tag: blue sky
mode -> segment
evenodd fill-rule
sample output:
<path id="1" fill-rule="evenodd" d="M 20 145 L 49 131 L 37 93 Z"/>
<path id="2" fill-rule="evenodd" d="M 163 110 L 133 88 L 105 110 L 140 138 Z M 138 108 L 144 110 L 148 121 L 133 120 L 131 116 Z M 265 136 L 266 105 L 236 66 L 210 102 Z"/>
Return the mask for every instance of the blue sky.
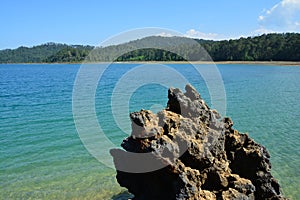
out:
<path id="1" fill-rule="evenodd" d="M 248 36 L 259 35 L 263 33 L 276 32 L 300 32 L 300 0 L 212 0 L 208 1 L 196 0 L 183 1 L 175 0 L 171 1 L 167 0 L 162 1 L 154 0 L 129 0 L 125 1 L 119 0 L 110 0 L 106 1 L 96 0 L 11 0 L 2 0 L 0 8 L 1 25 L 0 38 L 0 49 L 11 48 L 15 48 L 21 46 L 31 46 L 49 42 L 55 42 L 71 44 L 84 44 L 97 45 L 110 36 L 132 29 L 147 27 L 154 27 L 167 28 L 180 32 L 189 37 L 219 40 L 219 39 L 238 38 L 242 36 Z"/>

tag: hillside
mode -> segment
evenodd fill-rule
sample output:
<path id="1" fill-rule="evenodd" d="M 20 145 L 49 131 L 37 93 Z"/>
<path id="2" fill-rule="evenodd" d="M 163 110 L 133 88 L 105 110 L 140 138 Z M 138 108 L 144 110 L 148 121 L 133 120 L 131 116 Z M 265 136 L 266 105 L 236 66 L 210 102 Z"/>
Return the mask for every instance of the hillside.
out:
<path id="1" fill-rule="evenodd" d="M 89 46 L 76 45 L 72 45 L 53 43 L 47 43 L 41 45 L 30 47 L 20 47 L 16 49 L 6 49 L 0 51 L 0 63 L 31 63 L 54 62 L 65 62 L 78 61 L 82 60 L 82 56 L 80 57 L 76 55 L 84 54 L 83 56 L 84 58 L 93 47 Z M 65 54 L 69 56 L 63 56 L 62 54 Z M 75 56 L 75 59 L 70 59 Z M 85 54 L 81 52 L 86 52 Z"/>
<path id="2" fill-rule="evenodd" d="M 242 38 L 234 40 L 230 40 L 216 41 L 195 39 L 208 53 L 214 61 L 300 61 L 300 33 L 286 33 L 284 34 L 270 34 L 254 37 Z M 198 46 L 190 43 L 181 38 L 175 37 L 164 38 L 160 37 L 151 37 L 132 42 L 126 45 L 131 46 L 137 45 L 137 42 L 144 44 L 155 43 L 159 43 L 168 46 L 174 46 L 170 49 L 174 49 L 190 61 L 209 60 L 201 51 Z M 143 49 L 130 52 L 118 58 L 119 61 L 135 61 L 139 60 L 152 61 L 179 61 L 183 59 L 182 57 L 171 53 L 156 49 Z"/>
<path id="3" fill-rule="evenodd" d="M 49 43 L 29 48 L 27 47 L 21 47 L 12 50 L 8 49 L 0 51 L 0 63 L 38 63 L 42 62 L 53 63 L 80 62 L 84 60 L 93 62 L 94 61 L 181 61 L 185 60 L 194 61 L 205 61 L 211 58 L 202 52 L 205 49 L 214 61 L 300 61 L 300 33 L 290 33 L 276 34 L 272 33 L 254 37 L 243 38 L 232 40 L 215 41 L 209 40 L 195 39 L 202 47 L 193 43 L 190 39 L 181 37 L 168 37 L 152 36 L 122 44 L 103 47 L 97 47 L 93 52 L 94 46 L 72 45 Z M 158 46 L 165 47 L 164 50 L 154 48 Z M 151 46 L 152 48 L 144 48 Z"/>

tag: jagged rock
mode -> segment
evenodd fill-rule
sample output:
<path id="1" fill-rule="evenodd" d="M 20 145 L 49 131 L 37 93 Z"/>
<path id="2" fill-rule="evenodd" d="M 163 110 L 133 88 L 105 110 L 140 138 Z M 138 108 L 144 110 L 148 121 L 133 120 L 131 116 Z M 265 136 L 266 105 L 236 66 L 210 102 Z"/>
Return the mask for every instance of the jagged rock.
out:
<path id="1" fill-rule="evenodd" d="M 232 120 L 226 116 L 223 120 L 218 112 L 209 108 L 200 95 L 191 85 L 187 85 L 185 94 L 178 89 L 170 88 L 168 92 L 168 100 L 167 108 L 154 115 L 151 111 L 143 110 L 130 114 L 132 125 L 132 134 L 120 145 L 125 149 L 112 149 L 111 151 L 117 171 L 117 180 L 121 186 L 128 188 L 128 191 L 134 195 L 136 200 L 205 199 L 242 199 L 246 200 L 257 199 L 286 199 L 280 195 L 280 187 L 278 183 L 270 173 L 271 165 L 269 160 L 270 156 L 264 146 L 258 144 L 246 134 L 242 134 L 232 128 L 233 124 Z"/>

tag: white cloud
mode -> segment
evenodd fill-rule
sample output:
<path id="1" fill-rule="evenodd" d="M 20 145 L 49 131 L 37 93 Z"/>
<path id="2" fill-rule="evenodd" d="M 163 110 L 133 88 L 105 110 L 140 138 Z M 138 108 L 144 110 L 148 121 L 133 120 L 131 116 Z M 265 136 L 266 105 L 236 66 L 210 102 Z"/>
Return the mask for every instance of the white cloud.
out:
<path id="1" fill-rule="evenodd" d="M 186 32 L 184 35 L 186 37 L 201 39 L 210 40 L 223 40 L 238 39 L 242 37 L 248 37 L 246 33 L 246 36 L 245 34 L 237 33 L 233 35 L 227 35 L 215 33 L 206 33 L 193 29 L 191 29 L 187 31 Z"/>
<path id="2" fill-rule="evenodd" d="M 273 29 L 280 32 L 296 31 L 300 31 L 300 26 L 299 22 L 300 16 L 300 0 L 280 0 L 282 1 L 275 5 L 271 8 L 263 11 L 263 14 L 258 17 L 258 21 L 261 27 L 261 29 Z"/>
<path id="3" fill-rule="evenodd" d="M 252 32 L 251 31 L 251 36 L 255 35 L 259 35 L 273 33 L 280 33 L 280 31 L 276 31 L 271 29 L 267 29 L 267 28 L 262 27 L 258 29 Z M 282 30 L 281 32 L 283 32 Z"/>
<path id="4" fill-rule="evenodd" d="M 262 21 L 264 18 L 264 16 L 259 16 L 259 20 Z"/>
<path id="5" fill-rule="evenodd" d="M 189 29 L 184 35 L 185 37 L 201 39 L 210 40 L 223 40 L 238 39 L 242 37 L 248 37 L 247 34 L 238 34 L 238 33 L 234 35 L 226 35 L 215 33 L 206 33 L 199 31 L 195 29 Z"/>
<path id="6" fill-rule="evenodd" d="M 186 37 L 195 38 L 203 39 L 212 40 L 216 40 L 220 39 L 220 35 L 215 33 L 206 33 L 193 29 L 189 29 L 191 30 L 186 31 L 185 35 Z"/>
<path id="7" fill-rule="evenodd" d="M 169 37 L 173 37 L 174 35 L 170 33 L 162 32 L 158 34 L 155 36 Z"/>

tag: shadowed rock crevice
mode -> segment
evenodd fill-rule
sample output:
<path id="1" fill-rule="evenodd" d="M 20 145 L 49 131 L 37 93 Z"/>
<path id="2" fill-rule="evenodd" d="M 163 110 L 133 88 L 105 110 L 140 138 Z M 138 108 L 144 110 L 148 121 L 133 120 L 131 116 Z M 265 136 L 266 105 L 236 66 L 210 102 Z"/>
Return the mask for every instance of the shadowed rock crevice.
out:
<path id="1" fill-rule="evenodd" d="M 218 112 L 209 108 L 200 95 L 191 85 L 187 85 L 185 94 L 178 89 L 170 88 L 168 92 L 169 100 L 166 109 L 155 114 L 150 111 L 144 110 L 130 114 L 132 125 L 132 134 L 121 143 L 122 149 L 112 149 L 111 151 L 117 171 L 117 180 L 121 186 L 125 187 L 134 195 L 134 199 L 139 200 L 208 199 L 279 199 L 286 199 L 280 195 L 280 186 L 271 173 L 270 156 L 265 147 L 257 143 L 246 134 L 242 134 L 232 128 L 234 122 L 228 117 L 222 118 Z"/>

